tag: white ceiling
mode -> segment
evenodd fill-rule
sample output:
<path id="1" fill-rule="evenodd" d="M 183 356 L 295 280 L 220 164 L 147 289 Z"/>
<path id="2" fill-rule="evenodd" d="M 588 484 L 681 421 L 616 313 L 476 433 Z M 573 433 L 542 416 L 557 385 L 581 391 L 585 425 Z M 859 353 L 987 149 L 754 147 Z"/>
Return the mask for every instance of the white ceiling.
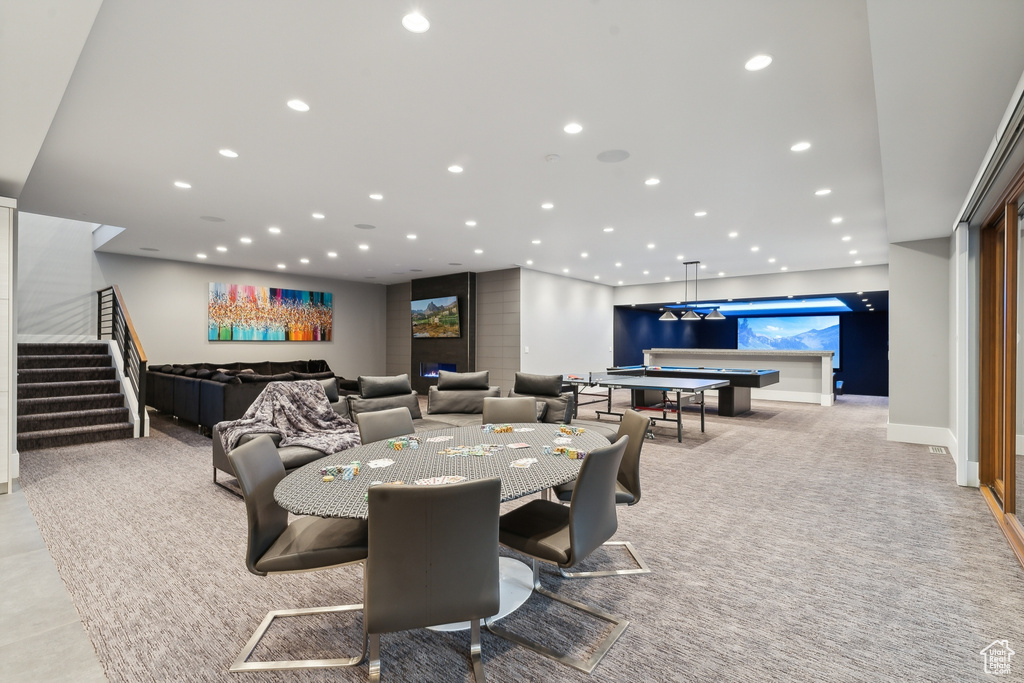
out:
<path id="1" fill-rule="evenodd" d="M 286 3 L 233 0 L 162 3 L 104 0 L 18 201 L 23 211 L 124 227 L 103 251 L 188 261 L 205 252 L 206 262 L 272 271 L 282 262 L 289 272 L 386 283 L 466 270 L 483 271 L 519 265 L 605 283 L 635 284 L 685 278 L 679 255 L 731 276 L 887 263 L 889 242 L 948 235 L 1024 66 L 1024 44 L 1014 33 L 1024 21 L 1024 2 L 1001 0 L 512 1 L 424 0 L 417 7 L 431 22 L 430 32 L 412 35 L 400 23 L 413 4 L 387 0 Z M 53 65 L 41 58 L 22 71 L 56 83 Z M 761 51 L 775 57 L 771 67 L 752 74 L 742 64 Z M 20 167 L 1 160 L 0 178 L 16 191 Z M 596 160 L 600 151 L 626 149 L 630 159 L 613 165 Z M 310 103 L 304 115 L 285 106 L 294 97 Z M 12 82 L 8 65 L 0 65 L 0 86 Z M 577 136 L 562 131 L 571 120 L 584 126 Z M 794 154 L 791 144 L 810 140 L 811 150 Z M 28 113 L 46 109 L 15 97 Z M 222 158 L 220 148 L 234 149 L 239 158 Z M 174 188 L 176 179 L 192 183 L 190 191 Z M 445 170 L 454 163 L 466 168 L 459 176 Z"/>

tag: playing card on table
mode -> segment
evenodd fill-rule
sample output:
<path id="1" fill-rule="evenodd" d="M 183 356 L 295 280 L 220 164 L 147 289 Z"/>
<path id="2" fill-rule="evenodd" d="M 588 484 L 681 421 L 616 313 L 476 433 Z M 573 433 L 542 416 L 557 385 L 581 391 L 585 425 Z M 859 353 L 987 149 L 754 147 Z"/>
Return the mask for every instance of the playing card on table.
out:
<path id="1" fill-rule="evenodd" d="M 519 428 L 515 428 L 514 431 L 517 432 L 530 432 L 534 431 L 534 428 L 525 427 L 521 427 Z"/>
<path id="2" fill-rule="evenodd" d="M 571 443 L 571 439 L 567 437 L 558 437 L 554 439 L 553 438 L 553 442 L 558 445 L 566 445 Z"/>
<path id="3" fill-rule="evenodd" d="M 432 443 L 438 443 L 448 441 L 453 439 L 453 435 L 441 435 L 443 436 L 438 436 L 427 438 L 426 441 Z"/>
<path id="4" fill-rule="evenodd" d="M 366 464 L 372 469 L 382 468 L 394 464 L 393 460 L 384 458 L 386 459 L 379 459 L 370 461 Z"/>
<path id="5" fill-rule="evenodd" d="M 533 464 L 537 462 L 537 458 L 524 458 L 511 462 L 509 467 L 516 468 L 529 468 Z"/>
<path id="6" fill-rule="evenodd" d="M 529 448 L 530 444 L 522 442 L 517 443 L 508 444 L 508 448 L 513 449 Z"/>

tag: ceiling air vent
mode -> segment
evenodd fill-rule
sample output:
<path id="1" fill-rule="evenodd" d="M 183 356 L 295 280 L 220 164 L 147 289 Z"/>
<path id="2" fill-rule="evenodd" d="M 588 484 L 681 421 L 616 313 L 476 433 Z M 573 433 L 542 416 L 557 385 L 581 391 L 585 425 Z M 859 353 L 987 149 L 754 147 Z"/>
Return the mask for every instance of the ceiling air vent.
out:
<path id="1" fill-rule="evenodd" d="M 928 449 L 929 453 L 934 454 L 947 454 L 947 450 L 943 447 L 937 446 L 929 446 Z"/>

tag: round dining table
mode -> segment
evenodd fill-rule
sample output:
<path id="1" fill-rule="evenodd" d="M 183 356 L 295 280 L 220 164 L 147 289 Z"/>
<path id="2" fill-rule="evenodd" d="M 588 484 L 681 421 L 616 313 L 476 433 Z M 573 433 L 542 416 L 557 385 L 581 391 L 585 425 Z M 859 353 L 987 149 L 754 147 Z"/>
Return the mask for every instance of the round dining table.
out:
<path id="1" fill-rule="evenodd" d="M 412 436 L 417 440 L 417 449 L 407 444 L 398 450 L 386 441 L 373 442 L 326 456 L 291 472 L 275 486 L 274 496 L 279 505 L 295 514 L 325 517 L 368 518 L 367 490 L 371 485 L 396 482 L 425 485 L 442 483 L 447 478 L 478 479 L 496 477 L 501 480 L 501 501 L 506 502 L 575 480 L 583 461 L 555 453 L 545 454 L 545 446 L 555 449 L 560 446 L 586 452 L 608 445 L 608 439 L 589 429 L 577 434 L 562 433 L 560 425 L 544 423 L 516 423 L 510 432 L 485 431 L 483 426 L 456 427 L 420 432 Z M 527 600 L 533 589 L 531 567 L 513 558 L 504 557 L 500 559 L 501 607 L 497 619 L 511 613 Z M 359 474 L 348 480 L 343 478 L 340 467 L 359 460 Z M 469 622 L 433 627 L 437 630 L 457 630 L 469 628 Z M 333 481 L 324 481 L 322 470 L 333 467 L 339 470 Z M 512 465 L 517 461 L 536 458 L 526 467 Z M 473 450 L 486 450 L 486 455 L 461 454 Z"/>

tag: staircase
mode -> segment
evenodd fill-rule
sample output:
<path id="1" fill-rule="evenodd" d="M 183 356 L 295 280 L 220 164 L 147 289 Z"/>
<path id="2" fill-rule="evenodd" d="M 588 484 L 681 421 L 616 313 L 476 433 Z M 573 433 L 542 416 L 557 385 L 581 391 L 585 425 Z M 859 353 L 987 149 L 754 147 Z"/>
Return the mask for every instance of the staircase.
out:
<path id="1" fill-rule="evenodd" d="M 54 344 L 18 343 L 17 448 L 23 451 L 133 437 L 134 432 L 107 343 L 84 343 Z"/>

